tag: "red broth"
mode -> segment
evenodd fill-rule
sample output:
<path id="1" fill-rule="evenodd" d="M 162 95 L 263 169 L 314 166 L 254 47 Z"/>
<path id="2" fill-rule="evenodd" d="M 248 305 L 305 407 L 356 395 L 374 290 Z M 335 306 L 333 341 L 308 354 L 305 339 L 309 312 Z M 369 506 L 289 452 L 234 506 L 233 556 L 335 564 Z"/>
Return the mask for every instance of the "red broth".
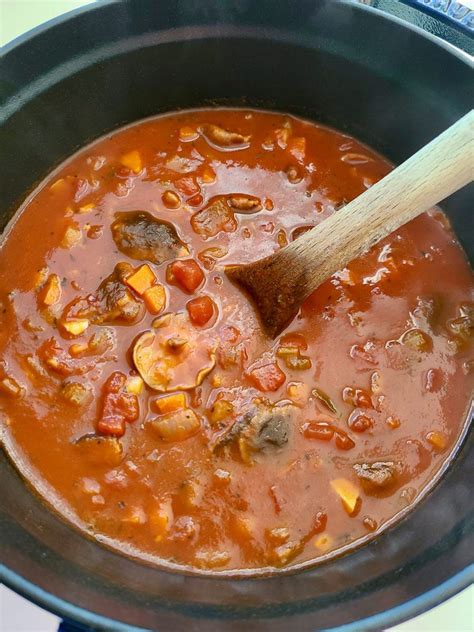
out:
<path id="1" fill-rule="evenodd" d="M 225 277 L 224 266 L 267 256 L 326 218 L 389 172 L 390 165 L 367 147 L 338 132 L 281 114 L 236 110 L 202 110 L 169 115 L 141 122 L 99 140 L 67 161 L 32 193 L 7 231 L 0 252 L 0 410 L 6 447 L 22 472 L 52 506 L 89 535 L 125 553 L 155 562 L 208 571 L 280 568 L 315 561 L 374 537 L 417 501 L 449 459 L 463 431 L 473 380 L 473 274 L 442 212 L 434 210 L 409 223 L 322 285 L 305 303 L 298 317 L 275 342 L 264 337 L 251 304 Z"/>

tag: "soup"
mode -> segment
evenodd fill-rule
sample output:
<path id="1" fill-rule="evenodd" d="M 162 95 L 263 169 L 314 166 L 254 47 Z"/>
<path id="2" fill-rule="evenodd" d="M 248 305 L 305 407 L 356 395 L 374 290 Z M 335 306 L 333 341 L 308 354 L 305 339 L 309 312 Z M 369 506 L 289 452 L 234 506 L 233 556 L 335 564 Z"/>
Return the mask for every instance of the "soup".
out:
<path id="1" fill-rule="evenodd" d="M 268 256 L 329 216 L 389 172 L 390 165 L 367 147 L 342 133 L 281 114 L 241 110 L 214 109 L 182 112 L 141 122 L 102 138 L 65 162 L 30 195 L 6 233 L 0 251 L 0 407 L 4 445 L 21 472 L 54 509 L 93 538 L 126 554 L 158 564 L 201 571 L 267 571 L 320 561 L 373 538 L 415 504 L 440 473 L 462 435 L 473 382 L 473 274 L 441 210 L 433 210 L 412 221 L 328 280 L 306 301 L 297 317 L 275 341 L 264 336 L 252 305 L 226 277 L 225 266 Z"/>

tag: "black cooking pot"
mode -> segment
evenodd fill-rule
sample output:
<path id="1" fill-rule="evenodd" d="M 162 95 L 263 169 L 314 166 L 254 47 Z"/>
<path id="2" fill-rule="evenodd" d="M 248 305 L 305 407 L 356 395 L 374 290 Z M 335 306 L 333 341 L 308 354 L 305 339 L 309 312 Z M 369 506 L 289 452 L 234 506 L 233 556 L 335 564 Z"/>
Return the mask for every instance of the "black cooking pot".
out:
<path id="1" fill-rule="evenodd" d="M 179 108 L 225 104 L 267 108 L 293 113 L 333 126 L 362 140 L 398 164 L 469 110 L 472 102 L 472 78 L 467 56 L 422 30 L 365 5 L 335 0 L 169 0 L 131 0 L 95 4 L 39 28 L 5 49 L 1 70 L 2 111 L 0 231 L 32 186 L 72 152 L 95 138 L 126 123 L 161 112 Z M 345 556 L 303 572 L 262 579 L 213 579 L 166 572 L 126 558 L 87 539 L 46 508 L 28 488 L 5 457 L 0 464 L 2 579 L 8 586 L 55 613 L 104 630 L 130 630 L 132 626 L 172 631 L 189 630 L 313 630 L 344 626 L 345 630 L 379 629 L 419 613 L 460 590 L 472 580 L 474 496 L 471 491 L 474 465 L 473 435 L 466 435 L 455 459 L 442 478 L 412 513 L 371 543 Z M 472 263 L 474 257 L 473 218 L 467 189 L 446 200 L 444 206 Z M 423 26 L 440 31 L 459 46 L 472 44 L 464 33 L 423 15 Z M 402 5 L 382 0 L 373 3 L 400 13 Z M 404 8 L 410 20 L 414 9 Z"/>

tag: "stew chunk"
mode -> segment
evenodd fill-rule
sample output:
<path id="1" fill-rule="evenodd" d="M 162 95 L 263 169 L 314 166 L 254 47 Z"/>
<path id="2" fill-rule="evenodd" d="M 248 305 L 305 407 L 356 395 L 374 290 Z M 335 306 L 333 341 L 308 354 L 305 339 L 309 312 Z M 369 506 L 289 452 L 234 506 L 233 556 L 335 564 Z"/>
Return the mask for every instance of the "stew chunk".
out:
<path id="1" fill-rule="evenodd" d="M 138 211 L 117 214 L 116 219 L 111 227 L 113 238 L 117 246 L 122 253 L 136 260 L 147 260 L 159 265 L 168 260 L 187 255 L 189 251 L 185 244 L 179 238 L 175 228 L 168 222 L 154 218 L 150 213 Z"/>
<path id="2" fill-rule="evenodd" d="M 206 334 L 195 329 L 183 313 L 165 315 L 154 322 L 154 329 L 143 333 L 138 339 L 134 346 L 133 357 L 135 365 L 143 379 L 150 387 L 159 392 L 165 392 L 191 389 L 201 384 L 205 377 L 215 367 L 215 345 L 208 339 Z"/>

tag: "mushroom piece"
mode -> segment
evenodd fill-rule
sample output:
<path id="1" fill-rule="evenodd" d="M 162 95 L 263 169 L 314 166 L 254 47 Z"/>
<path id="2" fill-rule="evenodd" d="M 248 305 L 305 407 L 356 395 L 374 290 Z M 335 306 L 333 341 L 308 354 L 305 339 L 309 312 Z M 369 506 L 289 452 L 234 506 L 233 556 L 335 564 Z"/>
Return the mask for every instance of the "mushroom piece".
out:
<path id="1" fill-rule="evenodd" d="M 354 471 L 365 487 L 369 490 L 383 489 L 395 483 L 398 472 L 396 464 L 392 461 L 388 462 L 362 463 L 363 464 L 356 463 L 353 467 Z"/>
<path id="2" fill-rule="evenodd" d="M 154 218 L 150 213 L 138 211 L 117 213 L 116 218 L 111 227 L 113 238 L 119 250 L 126 255 L 137 260 L 147 260 L 156 264 L 190 254 L 188 248 L 180 239 L 173 225 L 168 222 Z"/>
<path id="3" fill-rule="evenodd" d="M 251 139 L 250 135 L 245 136 L 239 133 L 227 130 L 216 125 L 210 124 L 205 124 L 200 127 L 200 131 L 206 140 L 212 145 L 220 149 L 234 150 L 237 149 L 244 149 L 248 147 Z"/>
<path id="4" fill-rule="evenodd" d="M 288 443 L 291 429 L 291 424 L 296 408 L 291 403 L 280 407 L 263 400 L 256 403 L 254 408 L 236 420 L 232 426 L 221 435 L 213 445 L 214 450 L 227 445 L 236 440 L 238 445 L 241 457 L 247 463 L 252 463 L 252 454 L 274 452 Z"/>
<path id="5" fill-rule="evenodd" d="M 196 330 L 189 321 L 184 313 L 167 314 L 154 321 L 153 325 L 154 329 L 147 331 L 140 336 L 133 347 L 133 359 L 136 367 L 144 381 L 153 389 L 159 392 L 168 392 L 193 389 L 201 384 L 204 379 L 212 370 L 216 364 L 215 345 L 204 331 Z"/>

